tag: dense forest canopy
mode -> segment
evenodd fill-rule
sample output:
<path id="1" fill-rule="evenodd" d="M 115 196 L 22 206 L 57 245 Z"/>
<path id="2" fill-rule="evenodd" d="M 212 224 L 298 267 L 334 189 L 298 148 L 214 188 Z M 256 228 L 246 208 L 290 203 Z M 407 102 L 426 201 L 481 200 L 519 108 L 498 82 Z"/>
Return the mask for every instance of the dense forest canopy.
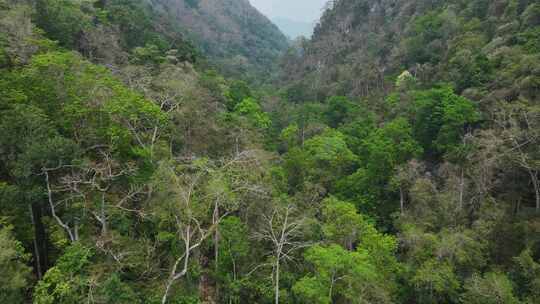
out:
<path id="1" fill-rule="evenodd" d="M 72 304 L 85 303 L 269 303 L 540 304 L 540 3 L 532 0 L 330 0 L 311 40 L 299 39 L 288 45 L 281 32 L 244 0 L 211 1 L 77 0 L 0 0 L 0 272 L 0 303 Z"/>

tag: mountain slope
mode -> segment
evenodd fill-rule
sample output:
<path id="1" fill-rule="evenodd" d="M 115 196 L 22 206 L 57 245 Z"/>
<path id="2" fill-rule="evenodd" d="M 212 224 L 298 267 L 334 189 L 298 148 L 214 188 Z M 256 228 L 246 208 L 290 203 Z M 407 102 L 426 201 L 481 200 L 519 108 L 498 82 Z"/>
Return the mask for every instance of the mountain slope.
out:
<path id="1" fill-rule="evenodd" d="M 389 88 L 398 75 L 405 70 L 433 83 L 440 81 L 453 82 L 459 91 L 472 88 L 492 87 L 497 90 L 510 89 L 505 87 L 510 79 L 503 81 L 490 73 L 490 69 L 511 68 L 505 58 L 511 57 L 514 64 L 529 65 L 516 58 L 534 58 L 539 51 L 538 40 L 539 10 L 536 1 L 509 1 L 505 0 L 491 1 L 415 1 L 407 0 L 359 1 L 341 0 L 326 11 L 315 31 L 312 41 L 307 45 L 302 58 L 288 65 L 286 82 L 303 79 L 315 86 L 322 95 L 333 94 L 347 94 L 353 96 L 366 96 Z M 515 77 L 516 87 L 532 70 L 522 75 L 505 75 L 510 78 Z M 482 76 L 471 73 L 472 69 L 477 69 Z M 476 79 L 464 79 L 465 74 Z"/>
<path id="2" fill-rule="evenodd" d="M 361 213 L 376 219 L 379 227 L 395 235 L 399 243 L 398 258 L 403 267 L 401 292 L 392 303 L 450 303 L 454 304 L 501 303 L 540 303 L 540 293 L 530 286 L 539 281 L 540 233 L 540 9 L 540 3 L 536 0 L 336 0 L 325 12 L 310 41 L 302 41 L 283 58 L 284 108 L 275 113 L 282 127 L 281 137 L 287 140 L 282 145 L 290 189 L 297 197 L 308 197 L 313 193 L 321 193 L 353 203 Z M 294 287 L 303 291 L 306 299 L 317 291 L 306 284 L 298 284 Z M 387 303 L 380 299 L 372 303 Z"/>
<path id="3" fill-rule="evenodd" d="M 216 60 L 228 72 L 234 72 L 237 76 L 243 73 L 256 71 L 260 74 L 270 73 L 275 62 L 288 45 L 287 39 L 272 22 L 250 5 L 249 1 L 245 0 L 153 0 L 151 2 L 155 8 L 167 14 L 178 21 L 208 56 Z"/>

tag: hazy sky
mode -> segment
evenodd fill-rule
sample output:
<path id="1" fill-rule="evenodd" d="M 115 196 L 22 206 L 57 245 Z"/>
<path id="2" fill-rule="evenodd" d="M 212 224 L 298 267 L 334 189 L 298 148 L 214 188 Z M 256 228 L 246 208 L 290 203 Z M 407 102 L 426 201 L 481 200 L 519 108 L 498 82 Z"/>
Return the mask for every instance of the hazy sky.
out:
<path id="1" fill-rule="evenodd" d="M 250 0 L 251 4 L 263 13 L 269 17 L 282 17 L 296 21 L 311 22 L 318 20 L 321 14 L 323 5 L 329 0 Z"/>

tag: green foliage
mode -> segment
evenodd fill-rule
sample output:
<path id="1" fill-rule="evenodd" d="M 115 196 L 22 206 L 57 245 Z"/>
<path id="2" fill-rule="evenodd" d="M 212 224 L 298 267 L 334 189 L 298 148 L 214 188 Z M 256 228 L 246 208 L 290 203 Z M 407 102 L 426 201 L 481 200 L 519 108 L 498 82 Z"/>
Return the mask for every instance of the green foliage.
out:
<path id="1" fill-rule="evenodd" d="M 107 12 L 108 22 L 118 26 L 123 37 L 122 42 L 125 48 L 130 49 L 137 47 L 145 47 L 148 45 L 152 45 L 156 46 L 163 51 L 167 42 L 163 36 L 153 29 L 155 20 L 151 12 L 143 1 L 117 0 L 104 2 L 107 4 L 102 8 Z"/>
<path id="2" fill-rule="evenodd" d="M 450 65 L 454 72 L 454 81 L 456 85 L 456 89 L 459 93 L 468 88 L 475 87 L 481 87 L 494 79 L 493 70 L 493 66 L 488 57 L 483 54 L 476 54 L 468 50 L 464 50 L 457 53 L 450 61 Z M 479 43 L 475 41 L 475 46 Z"/>
<path id="3" fill-rule="evenodd" d="M 536 3 L 532 3 L 527 6 L 527 7 L 523 12 L 521 16 L 521 17 L 523 21 L 522 26 L 525 27 L 536 27 L 540 25 L 540 4 Z"/>
<path id="4" fill-rule="evenodd" d="M 122 281 L 119 274 L 114 273 L 104 282 L 100 289 L 101 297 L 102 295 L 104 303 L 119 304 L 140 303 L 140 301 L 135 293 L 132 289 L 130 285 Z"/>
<path id="5" fill-rule="evenodd" d="M 441 55 L 435 42 L 443 37 L 442 31 L 444 22 L 438 11 L 434 11 L 419 17 L 415 19 L 411 26 L 411 37 L 405 40 L 405 50 L 406 48 L 408 62 L 431 63 L 435 63 L 441 59 Z"/>
<path id="6" fill-rule="evenodd" d="M 325 238 L 346 248 L 352 249 L 354 244 L 357 242 L 361 232 L 363 218 L 358 214 L 354 205 L 346 202 L 344 202 L 332 197 L 324 201 L 323 218 L 324 222 L 323 226 L 323 230 Z"/>
<path id="7" fill-rule="evenodd" d="M 339 177 L 350 171 L 356 160 L 356 157 L 348 147 L 343 134 L 338 131 L 331 129 L 327 129 L 320 135 L 314 137 L 306 141 L 303 147 L 296 147 L 290 150 L 285 157 L 285 162 L 284 166 L 287 173 L 289 185 L 292 189 L 305 186 L 305 183 L 314 182 L 329 188 L 334 187 L 334 184 Z"/>
<path id="8" fill-rule="evenodd" d="M 223 257 L 225 260 L 223 261 L 224 265 L 233 266 L 233 260 L 237 260 L 247 257 L 249 246 L 247 238 L 248 228 L 238 217 L 231 216 L 223 220 L 220 224 L 220 233 L 224 246 Z"/>
<path id="9" fill-rule="evenodd" d="M 64 160 L 68 160 L 77 152 L 73 142 L 60 136 L 41 109 L 31 105 L 21 104 L 16 103 L 0 112 L 4 118 L 0 123 L 0 143 L 4 148 L 0 156 L 6 170 L 14 177 L 28 178 L 33 174 L 39 172 L 41 168 L 54 166 L 59 161 Z"/>
<path id="10" fill-rule="evenodd" d="M 254 97 L 248 85 L 243 81 L 234 81 L 230 86 L 228 91 L 225 94 L 227 99 L 226 102 L 227 109 L 230 111 L 234 111 L 234 110 L 238 104 L 242 103 L 245 99 Z"/>
<path id="11" fill-rule="evenodd" d="M 48 37 L 59 42 L 61 46 L 71 49 L 87 52 L 94 52 L 88 40 L 94 30 L 99 29 L 102 35 L 115 35 L 111 38 L 116 39 L 116 33 L 123 48 L 129 51 L 133 50 L 134 61 L 138 63 L 147 62 L 162 62 L 167 52 L 174 49 L 173 56 L 179 60 L 195 62 L 200 55 L 193 45 L 185 39 L 179 29 L 167 24 L 157 25 L 162 22 L 156 13 L 143 1 L 131 0 L 98 1 L 93 5 L 89 1 L 41 0 L 37 2 L 37 10 L 35 18 L 37 25 L 44 30 Z M 155 28 L 167 29 L 168 33 L 164 33 Z M 111 37 L 99 37 L 105 39 Z M 102 33 L 104 28 L 106 33 Z"/>
<path id="12" fill-rule="evenodd" d="M 91 24 L 91 17 L 84 13 L 79 2 L 66 0 L 39 0 L 36 4 L 36 20 L 37 25 L 44 30 L 51 39 L 59 41 L 62 46 L 69 48 L 75 48 L 78 46 L 79 40 L 84 30 L 88 28 Z"/>
<path id="13" fill-rule="evenodd" d="M 236 113 L 247 118 L 254 126 L 258 128 L 265 129 L 269 128 L 271 124 L 271 121 L 267 113 L 263 112 L 258 102 L 253 98 L 250 97 L 243 100 L 243 101 L 236 105 L 234 109 Z"/>
<path id="14" fill-rule="evenodd" d="M 538 26 L 531 28 L 527 28 L 525 31 L 520 33 L 518 37 L 518 42 L 523 45 L 524 49 L 529 53 L 533 54 L 534 53 L 539 53 L 540 51 L 540 26 Z"/>
<path id="15" fill-rule="evenodd" d="M 412 281 L 419 294 L 419 303 L 437 303 L 441 302 L 448 303 L 457 303 L 457 298 L 460 286 L 460 283 L 458 278 L 454 272 L 452 265 L 444 262 L 440 262 L 436 260 L 428 260 L 417 269 Z"/>
<path id="16" fill-rule="evenodd" d="M 517 290 L 521 296 L 525 299 L 525 303 L 536 303 L 540 298 L 540 263 L 533 258 L 531 249 L 525 249 L 519 256 L 514 258 L 516 266 L 514 277 L 514 282 L 517 282 Z M 512 295 L 512 285 L 506 287 L 507 289 L 503 291 L 508 297 Z M 509 279 L 505 277 L 498 278 L 505 283 Z M 497 274 L 493 274 L 494 278 L 490 279 L 493 281 L 497 279 Z M 490 280 L 487 280 L 486 285 L 491 284 Z M 502 276 L 504 275 L 500 274 L 498 275 Z"/>
<path id="17" fill-rule="evenodd" d="M 137 64 L 159 64 L 165 61 L 165 58 L 156 45 L 148 44 L 143 47 L 137 47 L 133 49 L 133 57 L 132 61 Z"/>
<path id="18" fill-rule="evenodd" d="M 333 197 L 324 200 L 323 219 L 323 224 L 322 229 L 326 240 L 339 244 L 350 250 L 357 248 L 358 252 L 365 253 L 370 261 L 377 269 L 378 274 L 386 279 L 387 289 L 392 290 L 395 286 L 392 285 L 401 268 L 395 256 L 397 249 L 397 240 L 393 236 L 382 234 L 368 221 L 366 217 L 358 213 L 353 203 L 341 201 Z"/>
<path id="19" fill-rule="evenodd" d="M 392 192 L 387 192 L 386 190 L 393 174 L 398 166 L 421 154 L 422 149 L 412 135 L 412 128 L 405 119 L 399 118 L 388 123 L 383 127 L 376 130 L 370 133 L 362 140 L 360 145 L 358 155 L 360 167 L 352 174 L 339 181 L 338 188 L 341 195 L 354 202 L 360 207 L 363 212 L 367 212 L 371 215 L 380 217 L 380 220 L 388 220 L 388 215 L 398 206 L 394 203 L 386 204 L 385 203 L 394 199 Z M 375 212 L 377 208 L 380 212 Z"/>
<path id="20" fill-rule="evenodd" d="M 362 161 L 373 176 L 383 176 L 388 172 L 393 170 L 396 166 L 405 162 L 412 158 L 416 157 L 422 153 L 422 149 L 415 140 L 412 135 L 412 129 L 410 124 L 404 119 L 400 118 L 390 122 L 381 128 L 371 134 L 364 140 L 363 147 L 365 154 L 362 153 Z"/>
<path id="21" fill-rule="evenodd" d="M 324 115 L 327 121 L 327 124 L 332 127 L 335 128 L 348 121 L 353 117 L 358 114 L 357 106 L 345 97 L 341 96 L 335 96 L 330 98 L 327 102 L 327 109 Z"/>
<path id="22" fill-rule="evenodd" d="M 422 304 L 535 303 L 540 302 L 539 227 L 536 207 L 540 211 L 538 105 L 540 83 L 538 46 L 540 7 L 533 0 L 411 1 L 335 0 L 324 15 L 311 41 L 303 40 L 283 61 L 284 77 L 265 87 L 250 87 L 246 82 L 222 77 L 211 66 L 255 82 L 274 82 L 274 61 L 286 44 L 277 30 L 242 1 L 216 1 L 209 5 L 189 0 L 172 3 L 131 0 L 94 1 L 38 0 L 35 8 L 20 3 L 0 0 L 0 222 L 0 268 L 5 272 L 0 285 L 0 303 L 38 303 L 160 303 L 166 288 L 169 292 L 167 303 L 272 303 L 279 289 L 279 303 L 418 303 Z M 198 53 L 184 35 L 191 34 L 214 61 L 198 61 Z M 285 201 L 295 214 L 281 212 Z"/>
<path id="23" fill-rule="evenodd" d="M 395 236 L 379 232 L 364 216 L 362 219 L 359 240 L 358 251 L 367 253 L 371 263 L 375 266 L 380 277 L 383 278 L 386 290 L 390 292 L 395 292 L 397 287 L 396 279 L 400 277 L 402 270 L 402 266 L 398 261 L 396 256 L 398 249 L 398 241 Z"/>
<path id="24" fill-rule="evenodd" d="M 325 247 L 317 245 L 305 252 L 305 258 L 313 267 L 312 274 L 305 277 L 298 281 L 293 287 L 293 291 L 297 296 L 301 298 L 303 303 L 331 303 L 343 301 L 350 302 L 355 301 L 377 301 L 377 303 L 389 303 L 388 295 L 376 283 L 378 275 L 374 266 L 369 261 L 367 254 L 363 252 L 354 252 L 348 251 L 337 245 L 332 245 Z"/>
<path id="25" fill-rule="evenodd" d="M 248 227 L 237 217 L 232 216 L 225 219 L 221 222 L 219 227 L 220 243 L 217 271 L 217 276 L 225 288 L 224 293 L 222 296 L 225 299 L 239 300 L 241 296 L 243 287 L 243 283 L 237 274 L 242 270 L 241 268 L 249 254 L 250 245 L 247 238 L 248 234 Z"/>
<path id="26" fill-rule="evenodd" d="M 350 252 L 337 245 L 333 245 L 326 247 L 316 246 L 307 251 L 305 255 L 305 259 L 314 266 L 313 276 L 304 277 L 294 286 L 293 291 L 307 302 L 314 303 L 333 303 L 334 297 L 346 299 L 353 296 L 360 286 L 375 277 L 375 272 L 367 262 L 366 256 L 355 252 Z M 361 293 L 354 296 L 363 297 Z"/>
<path id="27" fill-rule="evenodd" d="M 68 304 L 84 302 L 88 294 L 89 280 L 87 267 L 93 254 L 90 249 L 78 243 L 75 243 L 66 249 L 65 253 L 59 258 L 55 266 L 48 270 L 44 277 L 37 285 L 34 292 L 34 303 L 41 304 L 50 304 L 55 303 Z"/>
<path id="28" fill-rule="evenodd" d="M 0 227 L 0 270 L 2 274 L 0 281 L 0 301 L 4 303 L 11 303 L 16 304 L 21 303 L 25 303 L 25 293 L 29 286 L 31 269 L 25 264 L 28 262 L 30 255 L 26 254 L 22 244 L 13 237 L 12 227 L 8 226 L 6 227 Z"/>
<path id="29" fill-rule="evenodd" d="M 19 91 L 25 95 L 29 104 L 40 108 L 55 125 L 61 134 L 77 135 L 79 145 L 90 146 L 104 142 L 111 145 L 115 149 L 129 152 L 129 145 L 135 141 L 141 129 L 161 124 L 165 117 L 158 107 L 138 94 L 125 87 L 104 68 L 88 63 L 75 54 L 67 52 L 54 52 L 36 56 L 30 65 L 21 72 L 22 77 L 16 79 L 14 84 Z M 89 128 L 80 129 L 82 123 Z M 139 136 L 138 140 L 143 141 Z"/>
<path id="30" fill-rule="evenodd" d="M 439 153 L 458 153 L 463 147 L 461 141 L 464 134 L 470 131 L 471 127 L 480 120 L 480 115 L 477 110 L 475 105 L 470 100 L 455 94 L 450 87 L 443 87 L 439 89 L 433 89 L 426 91 L 419 91 L 414 93 L 415 102 L 414 107 L 414 132 L 415 136 L 426 152 L 436 151 Z"/>
<path id="31" fill-rule="evenodd" d="M 9 59 L 8 54 L 6 48 L 8 43 L 7 42 L 7 38 L 5 34 L 0 34 L 0 68 L 3 68 L 9 65 Z"/>
<path id="32" fill-rule="evenodd" d="M 327 129 L 324 133 L 305 142 L 305 150 L 311 163 L 322 165 L 322 167 L 337 168 L 348 165 L 355 160 L 355 156 L 348 148 L 344 138 L 343 134 L 338 131 L 330 129 Z M 333 172 L 340 172 L 337 170 Z"/>
<path id="33" fill-rule="evenodd" d="M 356 117 L 353 121 L 339 128 L 339 131 L 343 133 L 346 137 L 346 141 L 351 150 L 357 155 L 361 155 L 364 151 L 364 145 L 365 139 L 369 137 L 373 132 L 377 130 L 376 117 L 375 113 L 367 111 L 364 111 Z"/>
<path id="34" fill-rule="evenodd" d="M 467 281 L 465 288 L 466 290 L 462 297 L 462 303 L 467 304 L 516 304 L 521 302 L 514 296 L 513 291 L 512 283 L 505 274 L 496 272 L 490 272 L 481 277 L 477 274 L 473 275 L 471 279 Z"/>
<path id="35" fill-rule="evenodd" d="M 300 131 L 299 127 L 295 122 L 284 129 L 282 131 L 280 135 L 280 140 L 287 143 L 288 147 L 291 148 L 295 146 L 298 143 L 299 139 L 299 131 Z"/>

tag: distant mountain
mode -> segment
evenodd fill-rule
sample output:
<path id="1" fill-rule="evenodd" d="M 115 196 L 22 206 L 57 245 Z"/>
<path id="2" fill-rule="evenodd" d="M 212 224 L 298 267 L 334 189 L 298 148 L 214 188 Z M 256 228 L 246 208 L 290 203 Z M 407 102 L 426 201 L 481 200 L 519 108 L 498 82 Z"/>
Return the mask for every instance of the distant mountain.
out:
<path id="1" fill-rule="evenodd" d="M 155 9 L 167 14 L 177 20 L 182 27 L 186 29 L 189 35 L 208 56 L 218 62 L 225 71 L 237 75 L 248 72 L 259 73 L 270 73 L 275 61 L 289 45 L 287 39 L 273 23 L 250 4 L 248 0 L 150 0 Z"/>
<path id="2" fill-rule="evenodd" d="M 487 92 L 496 92 L 504 99 L 512 100 L 526 91 L 523 86 L 531 76 L 526 67 L 531 65 L 523 64 L 523 74 L 515 79 L 505 79 L 509 74 L 493 74 L 492 67 L 509 63 L 540 50 L 539 43 L 524 37 L 538 37 L 540 21 L 540 8 L 538 0 L 462 1 L 403 0 L 389 1 L 355 0 L 333 1 L 324 13 L 319 24 L 315 27 L 313 37 L 298 53 L 304 54 L 299 59 L 287 60 L 284 83 L 291 85 L 293 89 L 300 87 L 311 88 L 306 91 L 315 96 L 302 96 L 304 100 L 336 95 L 364 96 L 388 89 L 404 70 L 433 81 L 451 83 L 461 92 L 466 90 L 486 93 L 486 98 L 494 98 Z M 512 67 L 512 72 L 518 68 Z"/>
<path id="3" fill-rule="evenodd" d="M 274 17 L 270 19 L 281 29 L 281 30 L 288 38 L 293 39 L 298 38 L 296 37 L 303 36 L 309 38 L 313 34 L 313 30 L 315 25 L 315 22 L 310 23 L 310 22 L 297 21 L 282 17 Z"/>

